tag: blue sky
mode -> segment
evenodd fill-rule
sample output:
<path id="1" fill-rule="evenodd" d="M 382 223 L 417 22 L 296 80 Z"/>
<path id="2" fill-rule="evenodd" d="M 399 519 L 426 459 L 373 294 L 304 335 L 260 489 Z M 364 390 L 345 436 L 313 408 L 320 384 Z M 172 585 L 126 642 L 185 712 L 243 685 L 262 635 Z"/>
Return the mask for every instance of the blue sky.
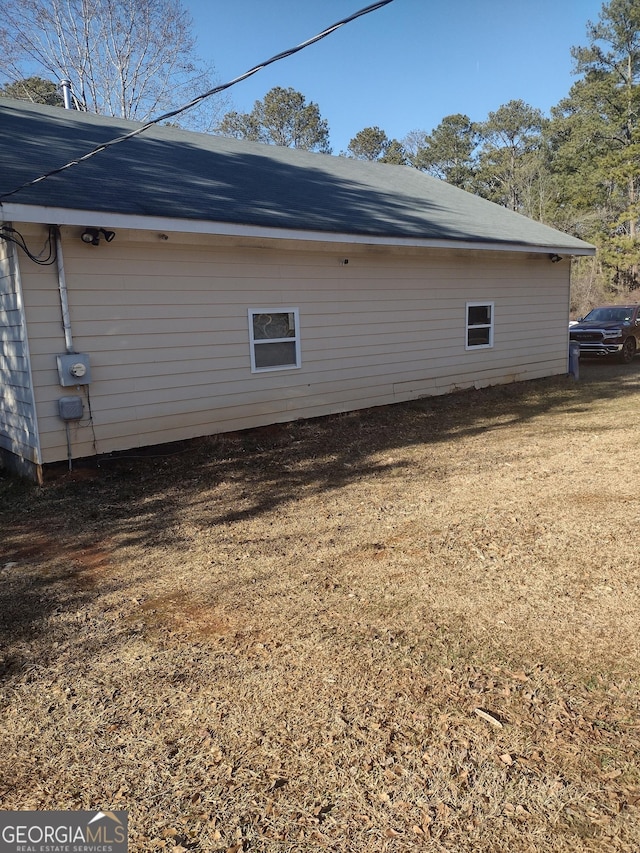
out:
<path id="1" fill-rule="evenodd" d="M 602 0 L 395 0 L 387 6 L 353 22 L 317 44 L 256 74 L 229 90 L 233 108 L 246 113 L 272 86 L 293 87 L 318 104 L 323 117 L 328 120 L 334 154 L 346 149 L 350 139 L 362 128 L 374 125 L 382 127 L 390 137 L 403 138 L 411 129 L 432 130 L 444 116 L 460 112 L 478 122 L 511 99 L 520 99 L 546 112 L 567 94 L 573 82 L 570 46 L 587 44 L 586 22 L 598 20 Z M 218 82 L 227 81 L 265 59 L 312 36 L 329 25 L 366 6 L 369 0 L 182 0 L 194 20 L 199 55 L 215 66 Z"/>

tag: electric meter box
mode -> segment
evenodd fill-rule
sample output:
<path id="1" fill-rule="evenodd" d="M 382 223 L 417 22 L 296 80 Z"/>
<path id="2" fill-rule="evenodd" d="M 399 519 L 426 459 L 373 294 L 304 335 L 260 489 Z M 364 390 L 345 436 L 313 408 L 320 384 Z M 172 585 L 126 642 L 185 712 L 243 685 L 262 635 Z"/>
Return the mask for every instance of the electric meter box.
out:
<path id="1" fill-rule="evenodd" d="M 69 353 L 56 356 L 60 383 L 63 386 L 70 386 L 85 385 L 91 383 L 91 375 L 89 355 L 81 353 Z"/>
<path id="2" fill-rule="evenodd" d="M 67 396 L 59 398 L 58 403 L 58 413 L 60 418 L 65 421 L 71 421 L 80 420 L 83 416 L 83 404 L 81 398 L 78 396 Z"/>

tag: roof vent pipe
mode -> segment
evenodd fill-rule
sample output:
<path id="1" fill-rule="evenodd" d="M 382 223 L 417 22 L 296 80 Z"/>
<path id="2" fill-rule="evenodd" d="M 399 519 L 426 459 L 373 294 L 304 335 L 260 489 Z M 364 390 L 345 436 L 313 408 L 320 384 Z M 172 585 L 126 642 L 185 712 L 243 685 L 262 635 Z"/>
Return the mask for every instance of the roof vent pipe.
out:
<path id="1" fill-rule="evenodd" d="M 73 109 L 71 90 L 71 82 L 66 79 L 60 81 L 59 86 L 62 91 L 63 100 L 64 102 L 64 108 L 69 110 Z"/>

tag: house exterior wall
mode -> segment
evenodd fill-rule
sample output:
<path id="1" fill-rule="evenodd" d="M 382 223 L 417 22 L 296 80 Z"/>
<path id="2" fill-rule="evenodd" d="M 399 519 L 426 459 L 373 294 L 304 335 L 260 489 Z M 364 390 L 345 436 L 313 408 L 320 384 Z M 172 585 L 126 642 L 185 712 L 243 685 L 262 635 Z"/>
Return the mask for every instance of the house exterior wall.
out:
<path id="1" fill-rule="evenodd" d="M 32 475 L 40 462 L 40 458 L 35 404 L 29 362 L 29 350 L 20 284 L 19 263 L 16 245 L 0 239 L 0 459 L 5 466 L 22 473 Z"/>
<path id="2" fill-rule="evenodd" d="M 64 258 L 74 350 L 90 355 L 92 384 L 77 389 L 60 387 L 55 356 L 65 351 L 55 269 L 24 265 L 23 280 L 43 462 L 67 459 L 65 426 L 56 413 L 59 396 L 80 394 L 85 406 L 84 418 L 70 427 L 74 458 L 395 402 L 467 388 L 566 373 L 569 263 L 550 264 L 547 255 L 414 249 L 401 251 L 386 248 L 277 243 L 234 245 L 231 239 L 119 231 L 114 242 L 91 246 L 80 242 L 78 229 L 63 229 Z M 302 365 L 297 369 L 251 373 L 247 309 L 293 307 L 299 310 Z M 495 303 L 494 347 L 480 350 L 465 349 L 466 302 L 480 300 Z M 33 226 L 23 227 L 35 239 L 43 234 Z"/>

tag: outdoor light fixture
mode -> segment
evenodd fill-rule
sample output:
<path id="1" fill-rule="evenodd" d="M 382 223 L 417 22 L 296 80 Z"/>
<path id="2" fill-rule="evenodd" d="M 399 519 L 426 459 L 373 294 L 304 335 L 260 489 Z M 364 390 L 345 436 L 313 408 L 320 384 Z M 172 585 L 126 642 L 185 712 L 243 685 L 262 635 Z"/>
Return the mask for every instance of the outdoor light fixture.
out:
<path id="1" fill-rule="evenodd" d="M 84 243 L 95 245 L 99 244 L 99 229 L 90 229 L 88 228 L 82 233 L 81 238 Z"/>
<path id="2" fill-rule="evenodd" d="M 100 236 L 102 235 L 107 243 L 111 242 L 115 237 L 115 232 L 103 229 L 91 228 L 86 228 L 81 235 L 81 238 L 84 243 L 94 245 L 98 245 L 100 241 Z"/>
<path id="3" fill-rule="evenodd" d="M 560 255 L 556 254 L 551 254 L 549 257 L 552 263 L 557 263 L 561 261 L 562 261 L 562 257 Z"/>

